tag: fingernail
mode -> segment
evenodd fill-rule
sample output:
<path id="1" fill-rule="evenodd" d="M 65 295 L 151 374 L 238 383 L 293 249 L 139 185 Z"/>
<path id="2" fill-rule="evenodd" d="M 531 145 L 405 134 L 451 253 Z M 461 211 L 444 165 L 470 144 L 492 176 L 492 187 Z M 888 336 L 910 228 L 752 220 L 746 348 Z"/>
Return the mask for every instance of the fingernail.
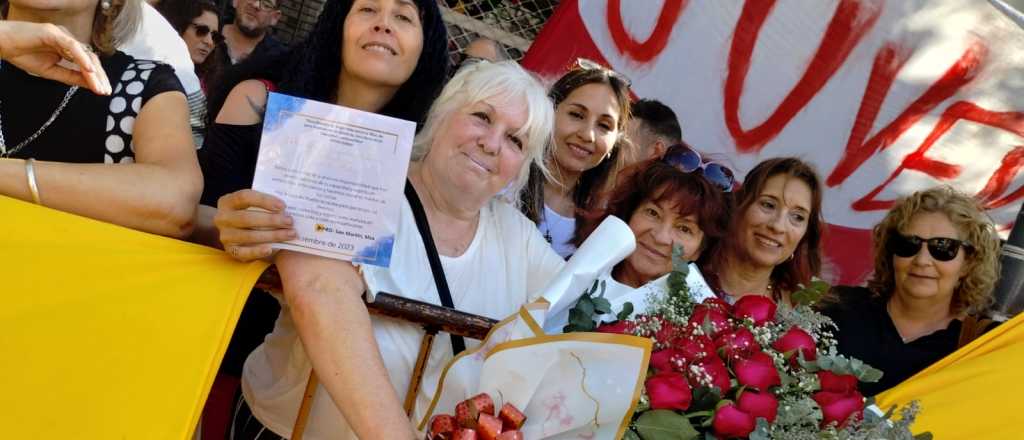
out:
<path id="1" fill-rule="evenodd" d="M 286 216 L 284 221 L 286 225 L 292 225 L 294 222 L 292 217 L 288 216 Z"/>

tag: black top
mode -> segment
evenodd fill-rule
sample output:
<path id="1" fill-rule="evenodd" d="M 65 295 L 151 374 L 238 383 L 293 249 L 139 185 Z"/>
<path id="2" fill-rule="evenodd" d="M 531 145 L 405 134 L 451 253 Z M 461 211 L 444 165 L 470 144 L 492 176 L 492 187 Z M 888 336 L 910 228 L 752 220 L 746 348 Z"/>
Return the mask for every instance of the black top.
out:
<path id="1" fill-rule="evenodd" d="M 256 56 L 261 57 L 265 55 L 270 56 L 280 53 L 288 49 L 287 45 L 270 34 L 268 32 L 253 49 L 245 59 Z M 217 56 L 216 60 L 222 73 L 226 68 L 238 63 L 233 63 L 230 57 L 230 53 L 225 42 L 218 44 L 217 50 L 211 52 Z M 237 61 L 239 62 L 244 61 L 244 59 Z"/>
<path id="2" fill-rule="evenodd" d="M 217 207 L 217 200 L 222 196 L 243 189 L 251 188 L 257 161 L 262 130 L 262 123 L 249 125 L 232 125 L 215 123 L 209 126 L 203 148 L 197 151 L 199 161 L 204 177 L 204 190 L 200 202 L 204 205 Z"/>
<path id="3" fill-rule="evenodd" d="M 182 87 L 170 66 L 153 61 L 135 59 L 121 52 L 115 52 L 112 56 L 102 58 L 101 62 L 114 90 L 110 96 L 100 96 L 83 87 L 79 89 L 54 121 L 42 134 L 10 157 L 76 163 L 120 163 L 134 161 L 132 133 L 137 114 L 149 99 L 163 92 L 176 91 L 185 94 Z M 28 74 L 10 63 L 3 62 L 0 66 L 0 112 L 3 133 L 8 149 L 12 149 L 37 131 L 53 114 L 69 89 L 67 85 Z"/>
<path id="4" fill-rule="evenodd" d="M 839 296 L 839 304 L 826 304 L 821 312 L 833 319 L 838 328 L 837 338 L 839 354 L 859 359 L 884 373 L 880 381 L 875 383 L 860 383 L 860 391 L 866 396 L 878 394 L 904 381 L 957 349 L 961 328 L 961 320 L 953 320 L 946 329 L 940 330 L 909 342 L 904 343 L 886 309 L 886 302 L 879 298 L 873 298 L 871 291 L 864 287 L 834 286 L 832 292 Z"/>

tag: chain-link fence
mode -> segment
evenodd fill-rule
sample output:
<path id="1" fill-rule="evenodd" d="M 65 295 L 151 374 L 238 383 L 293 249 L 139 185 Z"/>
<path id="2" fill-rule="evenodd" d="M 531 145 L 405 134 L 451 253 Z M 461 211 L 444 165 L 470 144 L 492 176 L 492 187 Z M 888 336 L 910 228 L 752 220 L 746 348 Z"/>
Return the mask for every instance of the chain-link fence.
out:
<path id="1" fill-rule="evenodd" d="M 486 37 L 499 43 L 509 58 L 519 60 L 524 56 L 530 45 L 558 4 L 558 0 L 437 0 L 440 6 L 450 34 L 450 53 L 454 61 L 460 59 L 466 46 L 479 37 Z M 282 18 L 275 29 L 275 36 L 290 44 L 301 41 L 313 28 L 326 0 L 281 0 L 278 5 L 282 12 Z M 233 16 L 229 0 L 221 0 L 225 13 L 225 20 L 231 20 Z"/>

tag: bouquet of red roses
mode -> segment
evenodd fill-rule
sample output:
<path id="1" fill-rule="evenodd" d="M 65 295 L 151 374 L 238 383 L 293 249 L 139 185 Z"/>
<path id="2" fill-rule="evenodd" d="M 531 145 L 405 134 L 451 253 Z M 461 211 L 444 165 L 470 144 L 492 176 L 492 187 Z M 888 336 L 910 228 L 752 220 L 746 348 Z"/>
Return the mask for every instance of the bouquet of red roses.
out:
<path id="1" fill-rule="evenodd" d="M 595 331 L 652 337 L 654 344 L 644 388 L 625 439 L 826 439 L 915 439 L 909 428 L 918 410 L 915 403 L 903 409 L 897 422 L 890 420 L 896 408 L 883 415 L 858 392 L 858 381 L 877 381 L 882 373 L 858 360 L 840 356 L 830 330 L 835 327 L 829 319 L 808 306 L 829 289 L 827 284 L 818 281 L 791 296 L 797 306 L 779 305 L 765 296 L 746 295 L 732 305 L 714 297 L 697 304 L 691 297 L 685 282 L 686 266 L 678 261 L 668 280 L 668 292 L 647 299 L 647 309 L 634 312 L 627 302 L 613 323 L 601 322 L 612 314 L 607 301 L 593 290 L 583 295 L 572 310 L 566 331 Z M 926 433 L 916 438 L 930 438 Z"/>

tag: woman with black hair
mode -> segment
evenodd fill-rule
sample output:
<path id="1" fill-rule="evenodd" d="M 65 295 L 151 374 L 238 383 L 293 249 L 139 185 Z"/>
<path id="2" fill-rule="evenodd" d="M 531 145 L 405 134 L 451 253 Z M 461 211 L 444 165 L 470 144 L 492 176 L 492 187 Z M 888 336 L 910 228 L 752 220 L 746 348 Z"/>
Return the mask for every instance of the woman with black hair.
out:
<path id="1" fill-rule="evenodd" d="M 445 81 L 449 65 L 446 29 L 434 0 L 333 0 L 325 3 L 321 17 L 306 42 L 279 56 L 253 57 L 236 67 L 229 78 L 211 96 L 211 109 L 219 109 L 199 156 L 208 187 L 203 195 L 195 240 L 223 248 L 235 258 L 245 260 L 271 256 L 271 243 L 295 237 L 282 200 L 250 189 L 258 153 L 264 110 L 269 90 L 418 122 L 422 122 Z M 301 336 L 301 346 L 316 366 L 325 392 L 318 393 L 317 401 L 323 400 L 335 411 L 321 412 L 321 403 L 314 402 L 306 438 L 351 438 L 352 431 L 363 438 L 403 438 L 412 432 L 401 410 L 390 411 L 388 371 L 383 368 L 366 368 L 354 375 L 338 375 L 339 367 L 328 359 L 341 348 L 347 356 L 371 363 L 377 348 L 369 325 L 347 333 L 343 348 L 336 345 L 337 333 L 314 326 L 368 320 L 366 308 L 318 306 L 315 312 L 297 312 L 310 302 L 283 297 L 291 310 L 283 309 L 277 322 L 295 323 L 286 333 Z M 278 385 L 261 380 L 270 370 L 261 367 L 281 360 L 268 353 L 287 344 L 276 330 L 264 342 L 272 348 L 254 351 L 246 361 L 242 384 L 244 399 L 238 399 L 232 415 L 231 438 L 266 439 L 289 437 L 299 402 L 279 393 Z M 318 267 L 331 263 L 319 261 L 290 264 L 302 256 L 278 255 L 277 262 L 287 294 L 295 266 L 316 273 Z M 251 325 L 244 312 L 239 327 Z M 333 311 L 329 318 L 317 315 L 325 310 Z M 361 298 L 326 298 L 341 302 Z M 252 294 L 250 300 L 268 297 Z M 339 423 L 347 428 L 332 430 Z"/>
<path id="2" fill-rule="evenodd" d="M 195 72 L 200 79 L 204 93 L 216 74 L 216 57 L 212 56 L 215 49 L 224 41 L 220 31 L 220 12 L 216 4 L 208 0 L 163 0 L 155 8 L 164 16 L 185 42 L 191 59 L 195 67 Z"/>
<path id="3" fill-rule="evenodd" d="M 615 173 L 621 166 L 619 144 L 622 140 L 630 114 L 629 81 L 618 73 L 589 61 L 580 59 L 574 67 L 555 82 L 549 92 L 556 109 L 554 136 L 550 155 L 545 161 L 546 171 L 537 166 L 532 169 L 527 191 L 523 192 L 521 207 L 525 215 L 536 223 L 541 232 L 559 255 L 567 259 L 575 250 L 572 240 L 576 228 L 577 218 L 585 213 L 602 209 L 598 204 L 599 194 L 614 178 Z"/>

